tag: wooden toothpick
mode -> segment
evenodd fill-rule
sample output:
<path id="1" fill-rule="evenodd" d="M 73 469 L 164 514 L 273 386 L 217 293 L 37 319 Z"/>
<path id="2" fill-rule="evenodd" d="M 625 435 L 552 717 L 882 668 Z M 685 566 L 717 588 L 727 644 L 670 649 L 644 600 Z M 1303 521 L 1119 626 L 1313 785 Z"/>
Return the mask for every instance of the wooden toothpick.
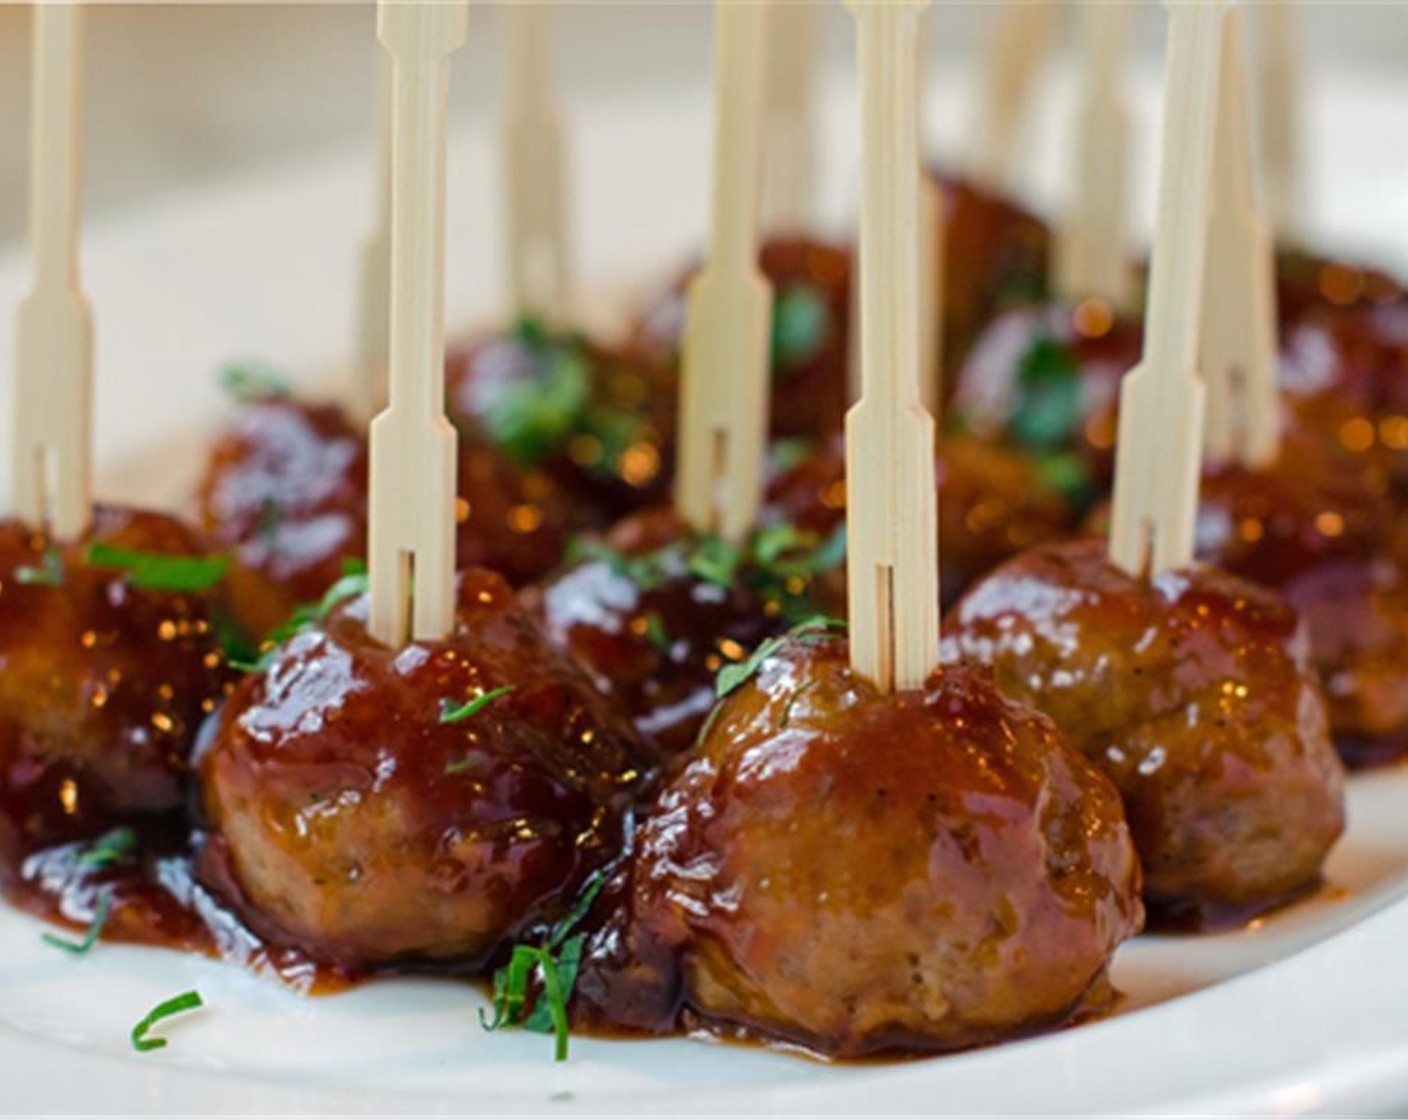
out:
<path id="1" fill-rule="evenodd" d="M 1121 390 L 1110 548 L 1112 562 L 1134 575 L 1186 566 L 1192 561 L 1204 409 L 1204 389 L 1196 370 L 1219 67 L 1219 53 L 1224 2 L 1170 1 L 1159 185 L 1150 265 L 1143 359 L 1124 379 Z"/>
<path id="2" fill-rule="evenodd" d="M 409 638 L 437 640 L 451 632 L 454 619 L 454 556 L 456 433 L 444 416 L 443 385 L 444 330 L 443 321 L 445 178 L 449 55 L 466 41 L 468 12 L 466 2 L 378 0 L 379 37 L 392 58 L 392 205 L 389 406 L 370 425 L 371 472 L 369 534 L 370 633 L 385 645 L 400 646 Z"/>
<path id="3" fill-rule="evenodd" d="M 932 417 L 938 417 L 942 399 L 943 336 L 942 331 L 943 295 L 942 286 L 945 246 L 943 186 L 930 172 L 925 154 L 924 110 L 928 68 L 927 34 L 930 8 L 920 12 L 920 24 L 916 36 L 917 71 L 916 124 L 919 159 L 919 340 L 920 400 Z"/>
<path id="4" fill-rule="evenodd" d="M 767 6 L 721 2 L 715 4 L 715 135 L 712 224 L 706 263 L 689 285 L 683 343 L 676 504 L 681 516 L 695 528 L 739 540 L 752 528 L 760 501 L 767 430 L 771 287 L 757 266 L 757 217 L 761 172 L 761 97 Z"/>
<path id="5" fill-rule="evenodd" d="M 1057 232 L 1053 285 L 1061 298 L 1072 303 L 1095 297 L 1118 309 L 1126 304 L 1131 283 L 1126 241 L 1127 158 L 1129 123 L 1125 101 L 1122 65 L 1128 38 L 1129 6 L 1118 4 L 1082 4 L 1077 10 L 1083 83 L 1075 132 L 1075 162 L 1074 189 Z"/>
<path id="6" fill-rule="evenodd" d="M 1221 44 L 1221 70 L 1207 242 L 1200 365 L 1207 392 L 1205 450 L 1210 458 L 1234 460 L 1252 468 L 1266 467 L 1276 459 L 1279 441 L 1279 396 L 1276 381 L 1276 318 L 1274 280 L 1274 251 L 1269 227 L 1258 207 L 1254 186 L 1240 10 L 1227 13 Z"/>
<path id="7" fill-rule="evenodd" d="M 359 262 L 356 361 L 351 403 L 357 419 L 367 421 L 386 405 L 389 340 L 391 240 L 392 87 L 392 61 L 386 51 L 378 49 L 377 101 L 378 113 L 377 161 L 373 226 L 360 251 Z"/>
<path id="8" fill-rule="evenodd" d="M 860 251 L 862 397 L 847 415 L 848 577 L 851 664 L 885 692 L 920 687 L 938 661 L 938 574 L 933 421 L 920 402 L 918 249 L 919 204 L 916 39 L 920 15 L 929 0 L 847 1 L 857 26 L 862 126 Z"/>
<path id="9" fill-rule="evenodd" d="M 535 316 L 561 328 L 570 320 L 570 265 L 567 226 L 562 118 L 552 77 L 549 13 L 547 5 L 521 0 L 503 6 L 508 52 L 504 126 L 508 249 L 510 282 L 515 314 Z"/>
<path id="10" fill-rule="evenodd" d="M 1301 147 L 1303 113 L 1301 48 L 1296 14 L 1288 0 L 1266 0 L 1256 6 L 1262 23 L 1259 106 L 1264 188 L 1275 235 L 1279 241 L 1294 243 L 1299 236 L 1304 200 Z"/>
<path id="11" fill-rule="evenodd" d="M 771 233 L 798 234 L 809 232 L 815 220 L 816 165 L 815 78 L 819 18 L 827 9 L 818 3 L 800 2 L 777 4 L 771 12 L 765 85 L 765 145 L 761 227 Z"/>
<path id="12" fill-rule="evenodd" d="M 1017 142 L 1024 114 L 1030 102 L 1032 87 L 1041 75 L 1041 66 L 1053 43 L 1063 5 L 1053 0 L 1038 3 L 1001 5 L 995 17 L 998 21 L 984 65 L 970 149 L 969 177 L 988 190 L 1000 192 L 1010 188 Z"/>
<path id="13" fill-rule="evenodd" d="M 92 323 L 90 306 L 80 287 L 78 248 L 81 95 L 82 5 L 35 4 L 32 11 L 33 55 L 30 154 L 30 225 L 34 283 L 18 309 L 16 358 L 14 494 L 16 516 L 68 540 L 85 531 L 91 518 Z"/>

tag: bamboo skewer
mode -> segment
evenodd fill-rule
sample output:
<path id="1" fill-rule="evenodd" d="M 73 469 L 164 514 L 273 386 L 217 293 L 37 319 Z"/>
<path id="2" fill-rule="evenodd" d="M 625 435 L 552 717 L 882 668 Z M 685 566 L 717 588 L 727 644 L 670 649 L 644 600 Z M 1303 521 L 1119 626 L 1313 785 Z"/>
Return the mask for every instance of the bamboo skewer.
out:
<path id="1" fill-rule="evenodd" d="M 1207 391 L 1204 451 L 1213 458 L 1234 460 L 1252 468 L 1268 466 L 1277 457 L 1279 438 L 1279 398 L 1276 381 L 1276 339 L 1273 243 L 1269 226 L 1256 203 L 1239 9 L 1227 14 L 1222 36 L 1219 93 L 1203 305 L 1201 368 Z"/>
<path id="2" fill-rule="evenodd" d="M 378 103 L 377 161 L 373 227 L 362 245 L 359 256 L 357 343 L 352 406 L 359 420 L 368 420 L 385 406 L 389 341 L 391 238 L 391 179 L 392 145 L 391 104 L 392 62 L 386 51 L 378 49 L 377 99 Z"/>
<path id="3" fill-rule="evenodd" d="M 504 129 L 509 275 L 515 315 L 532 315 L 558 327 L 569 321 L 571 273 L 567 229 L 563 127 L 552 78 L 549 8 L 539 3 L 517 2 L 503 7 L 507 35 L 508 55 Z"/>
<path id="4" fill-rule="evenodd" d="M 1122 382 L 1110 546 L 1110 561 L 1134 575 L 1182 567 L 1192 562 L 1204 409 L 1204 389 L 1196 371 L 1219 70 L 1219 51 L 1224 3 L 1170 2 L 1160 175 L 1150 269 L 1143 358 Z"/>
<path id="5" fill-rule="evenodd" d="M 1302 66 L 1296 14 L 1287 0 L 1268 0 L 1258 5 L 1258 13 L 1262 21 L 1259 112 L 1265 196 L 1275 235 L 1279 241 L 1293 242 L 1297 239 L 1304 204 L 1301 152 L 1302 98 Z"/>
<path id="6" fill-rule="evenodd" d="M 1034 4 L 1009 4 L 1002 7 L 985 66 L 970 150 L 969 177 L 989 190 L 1000 192 L 1010 187 L 1012 165 L 1023 115 L 1030 102 L 1033 83 L 1039 78 L 1042 62 L 1052 46 L 1059 23 L 1061 5 L 1054 0 L 1047 0 Z"/>
<path id="7" fill-rule="evenodd" d="M 815 79 L 819 16 L 826 10 L 818 4 L 803 2 L 776 5 L 769 14 L 772 22 L 768 37 L 768 57 L 765 78 L 765 144 L 761 226 L 769 232 L 797 234 L 809 231 L 815 220 L 816 148 Z"/>
<path id="8" fill-rule="evenodd" d="M 370 425 L 371 471 L 369 533 L 370 634 L 386 645 L 400 646 L 410 637 L 433 640 L 445 637 L 453 627 L 456 433 L 445 417 L 443 398 L 445 173 L 449 55 L 466 41 L 468 12 L 465 0 L 449 3 L 378 0 L 379 37 L 392 58 L 392 190 L 389 406 Z"/>
<path id="9" fill-rule="evenodd" d="M 937 178 L 931 174 L 925 156 L 924 111 L 928 57 L 926 37 L 929 8 L 921 11 L 916 39 L 917 72 L 916 124 L 919 159 L 919 222 L 918 231 L 919 259 L 919 347 L 921 403 L 931 416 L 938 417 L 942 399 L 942 366 L 943 348 L 942 321 L 942 281 L 945 247 L 943 188 Z M 852 355 L 853 364 L 858 366 L 858 360 Z"/>
<path id="10" fill-rule="evenodd" d="M 1126 241 L 1129 121 L 1122 79 L 1122 63 L 1128 39 L 1129 8 L 1125 4 L 1087 5 L 1077 8 L 1083 83 L 1076 127 L 1074 190 L 1057 231 L 1054 286 L 1061 299 L 1074 304 L 1088 298 L 1102 299 L 1115 309 L 1128 302 L 1130 275 Z"/>
<path id="11" fill-rule="evenodd" d="M 16 357 L 14 495 L 15 515 L 62 538 L 75 538 L 87 528 L 91 517 L 92 313 L 81 286 L 78 262 L 78 235 L 80 196 L 82 5 L 37 4 L 33 7 L 32 42 L 33 60 L 30 150 L 30 231 L 33 260 L 33 285 L 18 308 Z"/>
<path id="12" fill-rule="evenodd" d="M 721 2 L 715 5 L 715 137 L 712 221 L 707 260 L 689 286 L 682 355 L 678 469 L 675 498 L 678 511 L 695 529 L 739 540 L 753 527 L 761 497 L 767 428 L 771 287 L 757 266 L 758 211 L 761 170 L 761 119 L 756 109 L 761 97 L 767 6 Z"/>
<path id="13" fill-rule="evenodd" d="M 938 574 L 933 420 L 920 404 L 918 256 L 916 242 L 919 213 L 916 38 L 920 15 L 929 0 L 877 3 L 847 0 L 857 24 L 862 124 L 861 222 L 860 227 L 862 397 L 847 415 L 846 447 L 848 502 L 848 583 L 851 665 L 885 692 L 920 687 L 938 662 Z"/>

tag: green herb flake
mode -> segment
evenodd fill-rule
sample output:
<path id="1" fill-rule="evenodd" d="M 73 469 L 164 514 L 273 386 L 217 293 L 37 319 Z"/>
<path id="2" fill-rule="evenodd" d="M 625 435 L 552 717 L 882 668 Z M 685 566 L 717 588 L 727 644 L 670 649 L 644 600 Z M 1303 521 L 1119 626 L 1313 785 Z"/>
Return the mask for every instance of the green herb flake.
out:
<path id="1" fill-rule="evenodd" d="M 487 707 L 496 700 L 514 691 L 514 686 L 503 686 L 479 695 L 459 705 L 449 700 L 441 700 L 439 722 L 443 724 L 453 724 L 469 719 Z"/>
<path id="2" fill-rule="evenodd" d="M 651 611 L 644 616 L 643 621 L 645 635 L 652 645 L 659 653 L 668 655 L 672 648 L 673 643 L 661 615 L 656 611 Z"/>
<path id="3" fill-rule="evenodd" d="M 231 558 L 227 556 L 202 557 L 173 555 L 124 549 L 100 543 L 89 546 L 87 560 L 92 567 L 123 570 L 133 587 L 141 590 L 183 593 L 207 591 L 221 581 L 231 566 Z"/>
<path id="4" fill-rule="evenodd" d="M 40 938 L 50 946 L 75 955 L 80 955 L 88 953 L 98 941 L 110 915 L 112 900 L 111 894 L 103 894 L 99 900 L 89 927 L 81 941 L 75 942 L 48 932 L 43 933 Z"/>
<path id="5" fill-rule="evenodd" d="M 712 534 L 706 534 L 699 537 L 687 558 L 688 571 L 696 578 L 727 590 L 734 587 L 739 569 L 744 562 L 744 554 L 741 549 L 720 537 Z"/>
<path id="6" fill-rule="evenodd" d="M 809 286 L 796 286 L 780 291 L 774 305 L 771 332 L 771 357 L 774 376 L 793 372 L 796 366 L 814 357 L 826 342 L 830 330 L 829 311 L 825 298 L 817 289 Z"/>
<path id="7" fill-rule="evenodd" d="M 480 1011 L 480 1022 L 484 1029 L 491 1031 L 514 1026 L 555 1036 L 555 1061 L 565 1061 L 568 1056 L 570 1029 L 568 1006 L 575 987 L 585 943 L 585 935 L 573 932 L 590 910 L 609 876 L 609 869 L 600 871 L 587 883 L 568 915 L 554 925 L 540 946 L 515 945 L 509 963 L 494 972 L 492 993 L 493 1009 L 492 1018 Z M 540 990 L 530 1002 L 529 984 L 535 977 Z"/>
<path id="8" fill-rule="evenodd" d="M 19 584 L 57 587 L 64 584 L 65 572 L 61 555 L 55 547 L 49 546 L 43 552 L 41 564 L 37 566 L 23 565 L 15 568 L 15 579 Z"/>
<path id="9" fill-rule="evenodd" d="M 199 991 L 191 990 L 164 1001 L 147 1013 L 131 1030 L 131 1041 L 134 1049 L 140 1052 L 148 1052 L 164 1048 L 168 1045 L 167 1039 L 160 1037 L 149 1037 L 149 1033 L 155 1025 L 174 1016 L 195 1010 L 205 1005 Z"/>
<path id="10" fill-rule="evenodd" d="M 111 830 L 103 835 L 92 845 L 77 856 L 77 862 L 80 866 L 96 870 L 103 870 L 125 859 L 137 850 L 137 836 L 131 828 L 123 826 Z"/>
<path id="11" fill-rule="evenodd" d="M 1069 347 L 1055 338 L 1043 335 L 1035 339 L 1019 362 L 1017 369 L 1018 406 L 1009 423 L 1010 434 L 1028 449 L 1049 450 L 1059 448 L 1068 442 L 1082 421 L 1082 398 L 1079 363 Z"/>
<path id="12" fill-rule="evenodd" d="M 724 665 L 717 674 L 715 690 L 717 699 L 722 700 L 752 678 L 766 661 L 793 640 L 815 640 L 832 631 L 844 629 L 846 625 L 843 621 L 814 616 L 782 634 L 766 639 L 743 661 Z"/>
<path id="13" fill-rule="evenodd" d="M 250 403 L 291 395 L 292 386 L 286 377 L 271 366 L 258 360 L 242 360 L 228 363 L 220 368 L 217 375 L 222 389 L 234 399 L 242 403 Z"/>
<path id="14" fill-rule="evenodd" d="M 537 467 L 560 449 L 568 438 L 579 430 L 590 399 L 590 372 L 585 357 L 575 345 L 546 340 L 533 345 L 539 375 L 507 382 L 495 393 L 484 411 L 483 424 L 491 440 L 521 468 Z"/>
<path id="15" fill-rule="evenodd" d="M 813 680 L 806 683 L 789 697 L 784 707 L 778 726 L 784 729 L 790 726 L 793 710 L 802 697 L 816 686 L 817 682 Z"/>

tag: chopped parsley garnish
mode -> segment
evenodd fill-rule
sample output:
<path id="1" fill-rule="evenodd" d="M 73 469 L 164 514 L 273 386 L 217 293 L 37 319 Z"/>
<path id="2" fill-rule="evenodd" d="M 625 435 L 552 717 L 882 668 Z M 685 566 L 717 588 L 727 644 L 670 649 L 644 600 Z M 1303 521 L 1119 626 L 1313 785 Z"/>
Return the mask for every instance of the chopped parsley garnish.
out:
<path id="1" fill-rule="evenodd" d="M 160 1037 L 148 1037 L 150 1030 L 159 1023 L 174 1016 L 201 1008 L 204 1004 L 198 991 L 191 990 L 164 1001 L 147 1013 L 131 1030 L 131 1041 L 134 1049 L 140 1052 L 147 1052 L 164 1048 L 168 1045 L 167 1039 Z"/>
<path id="2" fill-rule="evenodd" d="M 816 640 L 829 632 L 845 629 L 845 621 L 816 616 L 799 624 L 783 634 L 766 639 L 743 661 L 722 666 L 716 678 L 715 691 L 717 699 L 723 699 L 739 688 L 756 674 L 764 662 L 793 640 Z"/>
<path id="3" fill-rule="evenodd" d="M 645 635 L 657 651 L 663 654 L 668 654 L 672 647 L 672 641 L 661 615 L 655 611 L 650 611 L 643 618 L 643 625 Z"/>
<path id="4" fill-rule="evenodd" d="M 42 940 L 53 947 L 75 955 L 87 954 L 97 942 L 110 914 L 112 903 L 112 895 L 104 893 L 100 898 L 89 927 L 81 941 L 75 942 L 48 932 L 42 933 Z"/>
<path id="5" fill-rule="evenodd" d="M 449 700 L 441 700 L 439 722 L 443 724 L 453 724 L 471 718 L 496 700 L 514 691 L 514 686 L 502 686 L 481 694 L 461 704 L 457 704 Z"/>
<path id="6" fill-rule="evenodd" d="M 725 589 L 731 589 L 735 584 L 739 569 L 745 559 L 744 550 L 713 534 L 704 534 L 698 537 L 693 548 L 688 554 L 687 563 L 689 572 L 703 581 Z"/>
<path id="7" fill-rule="evenodd" d="M 818 290 L 809 286 L 795 286 L 779 292 L 773 308 L 771 331 L 771 358 L 774 375 L 790 373 L 797 365 L 813 357 L 825 343 L 829 332 L 829 310 L 824 297 Z"/>
<path id="8" fill-rule="evenodd" d="M 801 698 L 818 684 L 815 680 L 811 680 L 798 689 L 788 698 L 779 722 L 779 727 L 785 729 L 790 725 L 793 709 Z"/>
<path id="9" fill-rule="evenodd" d="M 132 586 L 141 590 L 176 592 L 201 592 L 211 588 L 222 580 L 232 563 L 229 556 L 202 557 L 173 555 L 124 549 L 96 542 L 88 548 L 87 560 L 93 567 L 123 570 Z"/>
<path id="10" fill-rule="evenodd" d="M 97 870 L 106 869 L 133 854 L 137 848 L 137 836 L 131 828 L 123 826 L 112 829 L 99 838 L 95 843 L 77 856 L 77 861 L 80 866 Z"/>
<path id="11" fill-rule="evenodd" d="M 26 565 L 15 568 L 15 578 L 18 583 L 25 585 L 37 585 L 54 587 L 63 586 L 65 572 L 62 558 L 56 547 L 50 546 L 44 549 L 40 566 Z"/>
<path id="12" fill-rule="evenodd" d="M 1082 422 L 1082 398 L 1079 363 L 1069 347 L 1051 336 L 1044 335 L 1035 339 L 1019 361 L 1016 373 L 1018 396 L 1018 406 L 1009 423 L 1010 434 L 1025 447 L 1036 450 L 1055 450 L 1068 444 Z"/>
<path id="13" fill-rule="evenodd" d="M 243 360 L 228 363 L 220 368 L 217 375 L 221 386 L 229 395 L 239 402 L 248 403 L 289 395 L 293 389 L 286 377 L 272 367 L 258 360 Z"/>
<path id="14" fill-rule="evenodd" d="M 602 870 L 589 880 L 569 914 L 552 927 L 540 946 L 516 945 L 508 963 L 493 974 L 493 1015 L 491 1019 L 480 1010 L 481 1025 L 489 1032 L 508 1026 L 520 1026 L 528 1030 L 555 1035 L 555 1061 L 565 1061 L 568 1055 L 569 1025 L 567 1009 L 575 987 L 586 935 L 573 932 L 587 914 L 608 878 L 609 870 Z M 529 992 L 529 983 L 536 978 L 539 990 L 535 995 Z"/>
<path id="15" fill-rule="evenodd" d="M 508 382 L 497 391 L 485 411 L 483 421 L 490 438 L 519 466 L 532 468 L 539 465 L 557 451 L 578 428 L 590 394 L 588 367 L 576 348 L 545 345 L 539 349 L 544 368 L 542 377 Z"/>

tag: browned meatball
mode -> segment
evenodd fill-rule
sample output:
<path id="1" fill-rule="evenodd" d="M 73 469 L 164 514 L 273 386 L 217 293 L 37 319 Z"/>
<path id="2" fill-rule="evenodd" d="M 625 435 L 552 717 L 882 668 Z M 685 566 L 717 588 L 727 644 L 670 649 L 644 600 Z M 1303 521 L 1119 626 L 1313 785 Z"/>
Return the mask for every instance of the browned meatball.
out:
<path id="1" fill-rule="evenodd" d="M 1343 828 L 1342 771 L 1329 739 L 1324 706 L 1299 619 L 1273 592 L 1214 569 L 1201 567 L 1137 580 L 1109 563 L 1103 541 L 1078 541 L 1039 547 L 1011 561 L 973 588 L 951 613 L 943 647 L 947 658 L 968 658 L 990 665 L 1004 694 L 1047 712 L 1119 786 L 1144 866 L 1146 901 L 1166 913 L 1209 922 L 1252 914 L 1314 885 L 1326 855 Z"/>
<path id="2" fill-rule="evenodd" d="M 549 476 L 568 495 L 576 527 L 603 527 L 621 516 L 664 499 L 667 493 L 674 425 L 674 387 L 669 377 L 631 355 L 609 350 L 573 333 L 552 333 L 533 320 L 523 320 L 514 330 L 490 337 L 451 355 L 447 363 L 447 404 L 450 417 L 471 441 L 497 450 L 510 464 L 534 477 Z"/>
<path id="3" fill-rule="evenodd" d="M 955 434 L 941 440 L 936 465 L 939 494 L 940 586 L 946 604 L 955 601 L 972 582 L 1011 556 L 1037 543 L 1064 536 L 1077 524 L 1079 507 L 1066 487 L 1069 480 L 1079 488 L 1083 480 L 1051 469 L 1053 464 L 1007 445 Z M 825 538 L 844 530 L 845 484 L 841 441 L 837 440 L 824 452 L 806 460 L 777 476 L 770 485 L 764 519 L 784 520 Z M 840 617 L 845 611 L 845 574 L 839 567 L 819 580 L 812 599 L 826 612 Z"/>
<path id="4" fill-rule="evenodd" d="M 540 621 L 550 642 L 584 668 L 596 688 L 631 716 L 639 733 L 671 754 L 689 748 L 715 700 L 715 677 L 723 664 L 743 658 L 760 640 L 787 627 L 779 609 L 748 586 L 744 552 L 690 532 L 673 511 L 660 508 L 617 524 L 595 556 L 568 568 L 525 595 L 529 608 Z"/>
<path id="5" fill-rule="evenodd" d="M 20 787 L 48 788 L 54 800 L 46 806 L 31 798 L 32 817 L 9 825 L 36 833 L 33 842 L 57 827 L 62 834 L 109 815 L 165 813 L 183 806 L 188 757 L 198 728 L 226 692 L 231 676 L 214 636 L 211 590 L 174 591 L 144 588 L 127 566 L 96 566 L 88 561 L 93 544 L 133 552 L 201 558 L 204 545 L 192 530 L 165 515 L 99 507 L 86 538 L 74 544 L 55 544 L 15 521 L 0 523 L 0 764 L 8 798 L 21 799 Z"/>
<path id="6" fill-rule="evenodd" d="M 849 355 L 852 260 L 848 250 L 813 238 L 777 237 L 764 241 L 759 256 L 760 267 L 773 286 L 773 314 L 771 344 L 770 432 L 774 438 L 827 437 L 840 430 L 848 400 L 847 371 Z M 681 279 L 644 312 L 633 334 L 632 349 L 662 371 L 673 395 L 685 318 L 685 280 Z"/>
<path id="7" fill-rule="evenodd" d="M 458 577 L 456 630 L 448 639 L 387 649 L 366 632 L 367 598 L 361 595 L 334 609 L 325 623 L 296 635 L 278 651 L 266 673 L 247 678 L 224 708 L 199 756 L 200 776 L 212 837 L 202 856 L 202 875 L 235 903 L 253 927 L 275 943 L 293 943 L 319 960 L 354 970 L 392 963 L 434 960 L 480 964 L 517 933 L 562 916 L 586 876 L 613 857 L 622 841 L 623 813 L 648 761 L 628 723 L 615 714 L 578 671 L 550 649 L 497 574 L 471 569 Z M 478 698 L 483 706 L 455 722 L 444 713 Z"/>
<path id="8" fill-rule="evenodd" d="M 300 604 L 317 600 L 343 573 L 345 565 L 364 556 L 366 543 L 368 458 L 365 432 L 336 406 L 308 404 L 280 393 L 242 402 L 215 446 L 197 494 L 202 523 L 214 542 L 231 549 L 239 562 L 237 581 L 247 572 L 263 578 L 257 587 L 244 586 L 238 613 L 260 634 L 275 628 Z M 481 439 L 464 433 L 459 440 L 457 474 L 458 497 L 457 560 L 459 566 L 491 566 L 517 585 L 538 578 L 558 563 L 567 539 L 568 508 L 553 480 L 538 472 L 521 471 Z"/>
<path id="9" fill-rule="evenodd" d="M 1058 1023 L 1107 993 L 1104 977 L 1112 952 L 1142 924 L 1137 860 L 1114 787 L 1069 746 L 1051 720 L 1000 697 L 986 671 L 964 665 L 935 671 L 922 689 L 885 697 L 850 668 L 843 640 L 787 643 L 724 702 L 688 763 L 669 780 L 638 834 L 634 881 L 636 917 L 652 935 L 682 953 L 685 1000 L 706 1019 L 799 1043 L 823 1054 L 850 1057 L 885 1051 L 955 1049 Z"/>

